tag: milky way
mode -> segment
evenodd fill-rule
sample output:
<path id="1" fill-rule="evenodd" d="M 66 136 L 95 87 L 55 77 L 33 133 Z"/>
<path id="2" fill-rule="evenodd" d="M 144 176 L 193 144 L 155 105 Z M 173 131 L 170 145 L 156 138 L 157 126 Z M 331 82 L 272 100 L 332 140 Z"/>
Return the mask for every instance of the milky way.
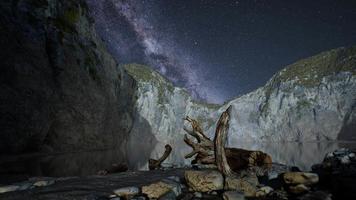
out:
<path id="1" fill-rule="evenodd" d="M 178 44 L 169 34 L 163 30 L 158 30 L 158 26 L 154 21 L 154 12 L 157 8 L 149 2 L 133 1 L 106 0 L 101 2 L 95 1 L 89 1 L 94 15 L 97 22 L 97 27 L 99 31 L 108 41 L 109 47 L 115 54 L 119 60 L 126 63 L 131 62 L 137 62 L 147 64 L 157 70 L 176 85 L 186 88 L 196 100 L 206 100 L 210 102 L 221 102 L 224 98 L 218 94 L 213 94 L 207 95 L 209 91 L 213 91 L 213 88 L 210 88 L 205 76 L 204 68 L 198 58 L 193 58 L 188 54 L 189 50 L 185 49 Z M 149 10 L 145 9 L 149 6 Z"/>
<path id="2" fill-rule="evenodd" d="M 251 91 L 261 86 L 275 73 L 283 67 L 300 59 L 328 50 L 342 46 L 350 46 L 356 44 L 356 1 L 352 0 L 337 1 L 333 0 L 300 0 L 296 1 L 274 0 L 269 1 L 263 0 L 152 0 L 87 0 L 98 32 L 105 42 L 109 50 L 119 63 L 139 63 L 148 65 L 162 74 L 176 85 L 187 89 L 195 99 L 207 101 L 213 103 L 220 103 L 237 96 Z"/>

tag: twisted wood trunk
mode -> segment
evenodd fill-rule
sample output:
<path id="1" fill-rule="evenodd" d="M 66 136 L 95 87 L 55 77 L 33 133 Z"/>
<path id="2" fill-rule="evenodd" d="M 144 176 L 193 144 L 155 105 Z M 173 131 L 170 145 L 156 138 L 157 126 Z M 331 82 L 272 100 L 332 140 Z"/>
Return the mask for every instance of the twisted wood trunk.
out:
<path id="1" fill-rule="evenodd" d="M 168 144 L 166 144 L 165 147 L 165 151 L 163 155 L 158 160 L 154 159 L 149 159 L 149 170 L 152 170 L 160 168 L 163 161 L 166 160 L 166 159 L 170 154 L 172 150 L 172 147 Z"/>
<path id="2" fill-rule="evenodd" d="M 225 150 L 225 146 L 227 134 L 229 127 L 230 114 L 231 106 L 229 106 L 227 110 L 222 113 L 218 122 L 216 129 L 214 141 L 215 153 L 215 160 L 218 170 L 223 174 L 227 176 L 231 176 L 235 175 L 235 174 L 230 167 L 229 163 L 228 163 Z"/>
<path id="3" fill-rule="evenodd" d="M 199 123 L 195 120 L 188 117 L 185 118 L 186 121 L 191 122 L 192 130 L 185 128 L 184 129 L 187 133 L 195 138 L 197 142 L 192 142 L 194 141 L 185 134 L 184 140 L 186 144 L 193 148 L 192 152 L 186 155 L 185 158 L 190 158 L 196 155 L 195 159 L 192 162 L 192 164 L 198 163 L 203 164 L 215 164 L 222 173 L 227 176 L 235 176 L 237 171 L 244 169 L 258 166 L 259 167 L 264 167 L 269 168 L 272 163 L 271 157 L 267 154 L 261 151 L 252 151 L 243 149 L 235 148 L 225 148 L 226 141 L 229 127 L 230 113 L 232 108 L 233 107 L 229 106 L 226 111 L 222 113 L 219 120 L 217 124 L 214 141 L 211 141 L 204 133 L 200 127 Z"/>

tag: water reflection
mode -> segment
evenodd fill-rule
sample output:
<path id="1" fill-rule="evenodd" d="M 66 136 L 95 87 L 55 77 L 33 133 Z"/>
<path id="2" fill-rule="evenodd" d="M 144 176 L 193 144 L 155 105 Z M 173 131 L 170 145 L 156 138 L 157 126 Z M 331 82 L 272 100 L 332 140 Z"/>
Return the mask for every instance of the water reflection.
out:
<path id="1" fill-rule="evenodd" d="M 43 156 L 30 156 L 2 157 L 0 160 L 0 184 L 4 184 L 8 182 L 21 181 L 33 176 L 49 176 L 53 177 L 72 176 L 83 176 L 95 174 L 99 170 L 107 168 L 114 163 L 128 163 L 132 166 L 137 166 L 132 162 L 136 162 L 141 165 L 147 162 L 147 155 L 138 153 L 132 154 L 126 158 L 123 151 L 115 149 L 113 150 L 72 153 Z M 344 147 L 352 149 L 356 148 L 356 143 L 346 142 L 320 142 L 298 143 L 289 142 L 287 143 L 262 143 L 241 141 L 230 139 L 228 146 L 248 149 L 253 150 L 261 150 L 268 153 L 272 156 L 274 162 L 296 166 L 303 170 L 310 170 L 311 165 L 321 162 L 326 153 L 333 151 L 336 149 Z M 174 148 L 172 154 L 167 160 L 169 163 L 173 163 L 180 166 L 188 162 L 183 157 L 190 149 L 183 142 L 178 144 L 171 144 Z"/>
<path id="2" fill-rule="evenodd" d="M 253 150 L 260 150 L 265 152 L 271 155 L 273 159 L 273 162 L 299 167 L 302 170 L 310 171 L 313 164 L 320 163 L 328 152 L 331 152 L 339 148 L 347 148 L 352 149 L 356 148 L 356 143 L 354 142 L 296 142 L 283 142 L 279 143 L 273 142 L 252 142 L 233 140 L 233 139 L 229 142 L 228 146 L 248 149 Z"/>
<path id="3" fill-rule="evenodd" d="M 96 174 L 98 170 L 104 169 L 110 167 L 114 163 L 120 163 L 125 162 L 126 159 L 123 155 L 122 151 L 116 149 L 114 150 L 84 152 L 60 154 L 43 156 L 44 155 L 31 155 L 11 157 L 1 157 L 0 162 L 0 184 L 4 184 L 10 182 L 26 180 L 30 177 L 37 176 L 48 176 L 52 177 L 73 176 L 83 176 Z"/>

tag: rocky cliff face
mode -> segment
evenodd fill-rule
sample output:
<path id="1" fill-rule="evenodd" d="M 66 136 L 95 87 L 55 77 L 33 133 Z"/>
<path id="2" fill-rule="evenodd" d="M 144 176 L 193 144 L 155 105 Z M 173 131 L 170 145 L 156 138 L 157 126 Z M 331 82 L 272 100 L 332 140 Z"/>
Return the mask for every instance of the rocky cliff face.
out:
<path id="1" fill-rule="evenodd" d="M 0 2 L 1 29 L 0 34 L 1 51 L 0 56 L 1 65 L 0 82 L 1 116 L 0 153 L 17 153 L 33 151 L 68 151 L 110 148 L 121 145 L 126 138 L 132 125 L 131 120 L 134 112 L 131 97 L 134 91 L 134 81 L 123 73 L 123 69 L 119 67 L 111 56 L 105 49 L 101 41 L 97 36 L 92 24 L 93 22 L 89 16 L 87 7 L 84 1 L 70 0 L 28 0 L 24 1 L 13 0 Z"/>
<path id="2" fill-rule="evenodd" d="M 189 148 L 182 142 L 184 133 L 182 118 L 187 115 L 197 119 L 203 124 L 203 128 L 209 136 L 213 137 L 215 129 L 215 124 L 221 112 L 231 105 L 232 109 L 229 134 L 229 145 L 253 149 L 262 149 L 273 155 L 277 161 L 289 161 L 287 157 L 292 154 L 282 155 L 279 149 L 268 148 L 260 141 L 277 142 L 300 142 L 345 139 L 350 140 L 356 137 L 353 132 L 355 125 L 356 85 L 356 47 L 336 49 L 296 62 L 277 73 L 265 86 L 231 101 L 221 106 L 197 103 L 192 100 L 185 90 L 175 87 L 161 76 L 147 67 L 139 65 L 128 65 L 124 68 L 138 82 L 136 94 L 137 98 L 136 105 L 137 111 L 142 118 L 146 119 L 151 128 L 150 132 L 154 135 L 155 144 L 149 148 L 153 150 L 150 155 L 146 154 L 145 161 L 149 156 L 157 158 L 163 152 L 164 144 L 168 143 L 173 146 L 173 154 L 167 162 L 186 163 L 189 161 L 183 159 L 184 154 L 189 152 Z M 144 134 L 146 130 L 139 121 L 135 121 L 133 130 L 130 135 L 129 145 L 133 151 L 138 145 L 143 146 L 151 144 L 145 138 Z M 310 157 L 310 153 L 306 152 L 305 156 Z"/>
<path id="3" fill-rule="evenodd" d="M 289 141 L 317 141 L 343 139 L 354 140 L 356 135 L 351 133 L 355 125 L 356 87 L 356 47 L 350 48 L 342 48 L 329 51 L 300 61 L 288 66 L 276 74 L 265 86 L 232 101 L 227 104 L 233 107 L 231 124 L 230 129 L 231 138 L 236 138 L 248 140 Z"/>
<path id="4" fill-rule="evenodd" d="M 204 128 L 207 129 L 215 124 L 217 116 L 217 109 L 221 106 L 217 105 L 200 103 L 192 100 L 187 91 L 181 88 L 175 87 L 167 80 L 158 73 L 146 66 L 134 64 L 124 66 L 128 74 L 134 78 L 137 82 L 136 99 L 135 107 L 137 114 L 129 137 L 127 149 L 131 158 L 130 162 L 133 167 L 140 168 L 145 168 L 147 160 L 151 157 L 156 158 L 161 156 L 164 150 L 164 144 L 170 144 L 173 148 L 172 156 L 168 158 L 167 162 L 181 164 L 185 162 L 184 155 L 189 152 L 189 148 L 184 144 L 183 139 L 185 132 L 183 129 L 184 119 L 187 115 L 199 120 Z M 143 119 L 146 123 L 150 126 L 145 126 L 142 122 Z M 153 137 L 147 136 L 146 133 L 152 133 Z M 152 149 L 152 151 L 147 151 L 144 149 Z"/>

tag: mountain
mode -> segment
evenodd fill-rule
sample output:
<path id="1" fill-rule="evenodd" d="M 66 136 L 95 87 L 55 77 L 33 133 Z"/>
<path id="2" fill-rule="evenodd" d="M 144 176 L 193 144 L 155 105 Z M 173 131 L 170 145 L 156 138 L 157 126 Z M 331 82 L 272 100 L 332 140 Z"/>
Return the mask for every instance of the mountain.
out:
<path id="1" fill-rule="evenodd" d="M 304 59 L 288 66 L 273 76 L 264 87 L 260 88 L 255 91 L 233 100 L 227 104 L 233 105 L 233 114 L 230 133 L 235 137 L 255 140 L 282 141 L 317 141 L 343 139 L 348 140 L 356 140 L 355 132 L 356 80 L 356 47 L 349 48 L 341 48 L 321 53 L 315 56 Z"/>
<path id="2" fill-rule="evenodd" d="M 137 98 L 136 103 L 137 113 L 148 122 L 151 128 L 150 132 L 154 135 L 155 143 L 145 139 L 145 128 L 141 126 L 140 121 L 134 121 L 133 130 L 130 134 L 129 145 L 132 153 L 137 145 L 143 146 L 151 145 L 152 152 L 144 157 L 159 157 L 167 142 L 173 146 L 173 156 L 169 157 L 168 162 L 183 163 L 189 163 L 182 157 L 191 150 L 182 142 L 184 134 L 182 118 L 187 115 L 198 120 L 208 135 L 212 138 L 215 130 L 215 125 L 219 116 L 228 106 L 232 106 L 229 134 L 229 145 L 234 146 L 243 146 L 247 148 L 265 149 L 265 146 L 256 145 L 256 143 L 267 142 L 308 142 L 342 140 L 356 140 L 355 130 L 356 82 L 356 47 L 331 50 L 297 62 L 288 66 L 273 76 L 266 85 L 252 92 L 232 100 L 220 106 L 216 105 L 210 105 L 194 102 L 184 89 L 175 87 L 162 76 L 148 67 L 134 64 L 125 66 L 126 71 L 138 82 L 136 94 Z M 269 153 L 274 155 L 280 150 L 276 149 Z M 138 155 L 142 150 L 137 150 Z"/>

